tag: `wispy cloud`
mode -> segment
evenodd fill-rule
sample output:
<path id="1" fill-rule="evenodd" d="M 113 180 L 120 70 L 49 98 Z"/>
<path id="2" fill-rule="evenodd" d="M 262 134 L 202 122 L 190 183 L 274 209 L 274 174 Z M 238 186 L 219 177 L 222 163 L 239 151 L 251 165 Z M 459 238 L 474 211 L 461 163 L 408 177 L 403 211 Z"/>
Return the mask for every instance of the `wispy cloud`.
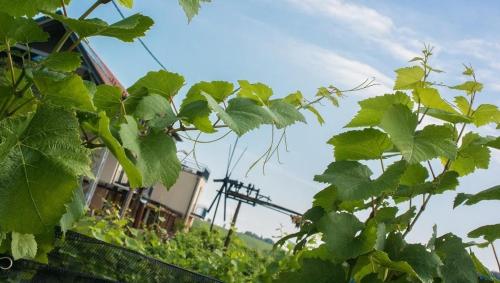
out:
<path id="1" fill-rule="evenodd" d="M 417 55 L 422 43 L 412 39 L 408 35 L 413 33 L 412 29 L 397 27 L 391 18 L 369 7 L 341 0 L 287 0 L 291 3 L 306 13 L 321 15 L 328 17 L 332 20 L 345 25 L 358 35 L 377 44 L 382 48 L 389 51 L 391 55 L 398 59 L 408 60 Z"/>

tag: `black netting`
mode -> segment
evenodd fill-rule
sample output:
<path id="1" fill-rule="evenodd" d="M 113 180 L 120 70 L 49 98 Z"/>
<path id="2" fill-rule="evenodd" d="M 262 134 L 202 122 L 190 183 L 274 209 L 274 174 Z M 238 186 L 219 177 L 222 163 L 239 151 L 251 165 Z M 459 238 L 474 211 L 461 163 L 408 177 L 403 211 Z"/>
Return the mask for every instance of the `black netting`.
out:
<path id="1" fill-rule="evenodd" d="M 73 232 L 67 232 L 62 241 L 62 234 L 57 235 L 58 241 L 57 246 L 49 255 L 49 265 L 41 264 L 27 260 L 15 261 L 11 269 L 0 271 L 0 282 L 7 282 L 177 282 L 181 283 L 188 282 L 221 282 L 215 279 L 142 255 L 134 251 L 113 245 Z"/>

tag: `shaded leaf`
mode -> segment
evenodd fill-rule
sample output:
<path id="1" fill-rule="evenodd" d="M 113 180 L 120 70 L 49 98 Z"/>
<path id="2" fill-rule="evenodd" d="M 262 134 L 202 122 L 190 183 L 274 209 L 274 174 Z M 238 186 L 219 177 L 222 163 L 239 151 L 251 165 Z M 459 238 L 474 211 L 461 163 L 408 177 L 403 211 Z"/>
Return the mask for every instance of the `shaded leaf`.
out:
<path id="1" fill-rule="evenodd" d="M 136 156 L 136 165 L 142 174 L 142 186 L 147 187 L 152 186 L 158 183 L 162 183 L 167 188 L 173 187 L 179 175 L 181 168 L 181 164 L 177 157 L 177 152 L 175 143 L 172 138 L 161 131 L 152 131 L 146 135 L 140 134 L 137 123 L 132 117 L 126 116 L 127 123 L 122 124 L 120 128 L 120 136 L 123 142 L 123 146 L 131 151 Z"/>
<path id="2" fill-rule="evenodd" d="M 184 84 L 184 77 L 176 73 L 169 72 L 164 70 L 162 70 L 155 72 L 149 72 L 128 89 L 129 94 L 132 96 L 140 95 L 140 96 L 144 95 L 144 89 L 148 92 L 145 94 L 157 94 L 162 96 L 166 98 L 170 101 L 171 98 L 177 94 Z"/>
<path id="3" fill-rule="evenodd" d="M 48 227 L 53 227 L 60 219 L 65 210 L 65 204 L 70 202 L 74 189 L 78 187 L 78 176 L 86 175 L 91 177 L 89 151 L 81 145 L 78 121 L 73 113 L 57 107 L 42 106 L 38 108 L 37 112 L 25 117 L 19 117 L 0 121 L 0 184 L 0 225 L 3 231 L 15 231 L 25 234 L 42 232 Z"/>
<path id="4" fill-rule="evenodd" d="M 135 14 L 110 25 L 102 20 L 97 18 L 93 19 L 82 19 L 84 20 L 69 18 L 65 17 L 65 16 L 53 13 L 48 13 L 51 17 L 67 26 L 70 29 L 78 34 L 82 38 L 86 38 L 94 36 L 102 36 L 115 38 L 125 42 L 133 42 L 136 38 L 144 36 L 153 24 L 154 23 L 152 19 L 146 16 L 139 14 Z"/>
<path id="5" fill-rule="evenodd" d="M 98 85 L 96 91 L 93 97 L 93 102 L 98 111 L 105 111 L 108 117 L 112 119 L 121 116 L 125 115 L 124 110 L 125 107 L 123 103 L 122 96 L 122 91 L 118 88 L 113 86 L 107 85 Z"/>
<path id="6" fill-rule="evenodd" d="M 368 167 L 358 162 L 350 161 L 338 161 L 330 164 L 323 174 L 315 176 L 314 180 L 316 181 L 329 183 L 333 185 L 337 188 L 337 196 L 339 200 L 362 200 L 371 197 L 376 197 L 385 192 L 390 192 L 396 190 L 400 179 L 406 168 L 406 161 L 400 161 L 396 162 L 387 168 L 383 174 L 374 180 L 369 179 L 372 173 Z"/>
<path id="7" fill-rule="evenodd" d="M 436 244 L 436 252 L 443 263 L 440 269 L 442 281 L 444 283 L 477 283 L 477 276 L 474 265 L 460 238 L 450 233 L 436 239 L 435 246 Z"/>
<path id="8" fill-rule="evenodd" d="M 81 55 L 76 52 L 59 52 L 55 53 L 52 53 L 42 61 L 41 60 L 40 64 L 47 68 L 55 71 L 66 72 L 70 72 L 74 71 L 80 67 L 81 63 Z"/>
<path id="9" fill-rule="evenodd" d="M 455 199 L 454 203 L 454 207 L 455 207 L 461 204 L 465 201 L 466 206 L 467 205 L 473 205 L 479 202 L 486 200 L 500 200 L 500 184 L 499 186 L 495 186 L 485 190 L 473 195 L 461 193 L 459 193 Z"/>
<path id="10" fill-rule="evenodd" d="M 66 213 L 61 217 L 60 224 L 61 229 L 63 233 L 64 233 L 73 227 L 74 223 L 76 223 L 85 213 L 85 198 L 83 194 L 83 188 L 76 188 L 73 193 L 72 199 L 70 203 L 66 204 Z"/>
<path id="11" fill-rule="evenodd" d="M 473 230 L 473 231 L 469 232 L 467 236 L 471 238 L 478 238 L 482 237 L 487 241 L 491 243 L 498 239 L 500 239 L 500 224 L 495 224 L 493 225 L 488 225 L 482 226 Z"/>

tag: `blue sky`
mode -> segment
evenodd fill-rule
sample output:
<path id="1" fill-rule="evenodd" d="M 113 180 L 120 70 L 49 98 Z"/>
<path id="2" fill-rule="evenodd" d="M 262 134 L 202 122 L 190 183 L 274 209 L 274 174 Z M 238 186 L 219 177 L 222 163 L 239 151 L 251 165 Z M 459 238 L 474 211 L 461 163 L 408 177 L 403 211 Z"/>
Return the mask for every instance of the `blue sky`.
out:
<path id="1" fill-rule="evenodd" d="M 313 195 L 323 187 L 312 181 L 314 175 L 322 172 L 333 159 L 333 149 L 324 143 L 333 135 L 342 131 L 343 127 L 358 110 L 357 101 L 370 96 L 379 95 L 390 91 L 394 77 L 393 70 L 406 65 L 408 60 L 418 53 L 424 42 L 435 46 L 434 66 L 447 72 L 433 78 L 451 84 L 461 82 L 462 63 L 472 64 L 485 87 L 478 102 L 500 104 L 500 32 L 500 1 L 361 1 L 321 0 L 249 0 L 242 1 L 218 0 L 203 6 L 199 14 L 189 25 L 176 0 L 137 1 L 134 10 L 124 10 L 128 14 L 139 12 L 152 17 L 157 23 L 144 39 L 169 70 L 183 74 L 188 86 L 202 80 L 225 80 L 235 82 L 240 79 L 264 82 L 273 88 L 276 96 L 283 96 L 300 89 L 307 97 L 312 97 L 318 87 L 331 84 L 344 88 L 352 87 L 367 78 L 374 77 L 380 85 L 344 98 L 339 109 L 326 105 L 320 108 L 327 122 L 321 128 L 312 116 L 307 116 L 309 123 L 295 126 L 288 130 L 289 152 L 281 154 L 282 165 L 274 159 L 268 164 L 264 176 L 259 166 L 245 179 L 246 168 L 265 150 L 270 140 L 271 128 L 260 128 L 241 139 L 238 151 L 249 148 L 233 175 L 245 181 L 256 184 L 277 203 L 303 212 L 310 207 Z M 431 200 L 429 207 L 410 236 L 410 241 L 427 241 L 431 234 L 433 224 L 438 224 L 438 234 L 453 232 L 463 237 L 471 230 L 481 225 L 498 223 L 500 219 L 498 205 L 491 202 L 452 210 L 452 201 L 456 193 L 449 192 Z M 148 71 L 159 69 L 138 44 L 122 44 L 111 39 L 92 39 L 91 44 L 126 87 Z M 293 229 L 288 217 L 263 208 L 243 206 L 237 225 L 240 231 L 251 230 L 268 237 L 279 235 L 279 227 L 288 232 Z M 198 146 L 197 159 L 210 167 L 213 177 L 224 176 L 228 149 L 235 136 L 230 136 L 221 142 Z M 458 192 L 472 192 L 484 189 L 500 183 L 500 152 L 492 152 L 490 169 L 477 171 L 474 175 L 463 178 Z M 118 20 L 118 15 L 109 4 L 93 14 L 112 22 Z M 478 250 L 479 257 L 491 268 L 495 266 L 491 250 Z M 208 204 L 214 196 L 216 185 L 211 183 L 206 187 L 201 204 Z M 78 16 L 86 7 L 79 0 L 69 8 L 71 16 Z M 480 133 L 498 135 L 498 131 L 489 126 Z M 179 147 L 190 150 L 190 144 L 184 141 Z M 445 97 L 452 98 L 456 93 L 445 91 Z M 373 171 L 377 174 L 381 170 L 373 165 Z M 230 215 L 234 208 L 232 204 L 229 209 Z"/>

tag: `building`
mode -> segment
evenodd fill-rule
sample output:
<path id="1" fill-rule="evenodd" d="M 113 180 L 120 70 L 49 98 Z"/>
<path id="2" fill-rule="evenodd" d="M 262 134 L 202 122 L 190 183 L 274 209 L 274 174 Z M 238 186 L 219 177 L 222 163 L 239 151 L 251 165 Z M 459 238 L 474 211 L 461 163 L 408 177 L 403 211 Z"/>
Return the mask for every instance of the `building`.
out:
<path id="1" fill-rule="evenodd" d="M 130 190 L 128 185 L 127 178 L 117 160 L 106 150 L 95 151 L 93 169 L 96 180 L 84 180 L 84 190 L 90 211 L 102 208 L 106 200 L 122 206 L 121 217 L 127 215 L 133 218 L 135 227 L 159 222 L 162 227 L 172 231 L 178 225 L 190 228 L 198 199 L 209 177 L 209 171 L 204 167 L 200 167 L 189 161 L 183 162 L 179 179 L 169 191 L 161 185 L 156 185 L 150 188 L 144 188 L 137 190 Z M 113 85 L 121 89 L 123 97 L 127 97 L 127 92 L 117 79 L 92 48 L 87 43 L 83 42 L 75 49 L 82 54 L 82 65 L 76 72 L 84 79 L 93 82 L 98 85 L 103 84 Z M 22 45 L 15 46 L 19 51 L 30 52 L 32 60 L 40 60 L 49 54 L 62 36 L 66 33 L 66 28 L 60 23 L 45 16 L 37 20 L 39 24 L 50 36 L 47 42 L 31 44 L 29 49 Z M 62 50 L 69 48 L 77 39 L 74 34 L 65 44 Z M 180 142 L 180 138 L 176 138 Z"/>

